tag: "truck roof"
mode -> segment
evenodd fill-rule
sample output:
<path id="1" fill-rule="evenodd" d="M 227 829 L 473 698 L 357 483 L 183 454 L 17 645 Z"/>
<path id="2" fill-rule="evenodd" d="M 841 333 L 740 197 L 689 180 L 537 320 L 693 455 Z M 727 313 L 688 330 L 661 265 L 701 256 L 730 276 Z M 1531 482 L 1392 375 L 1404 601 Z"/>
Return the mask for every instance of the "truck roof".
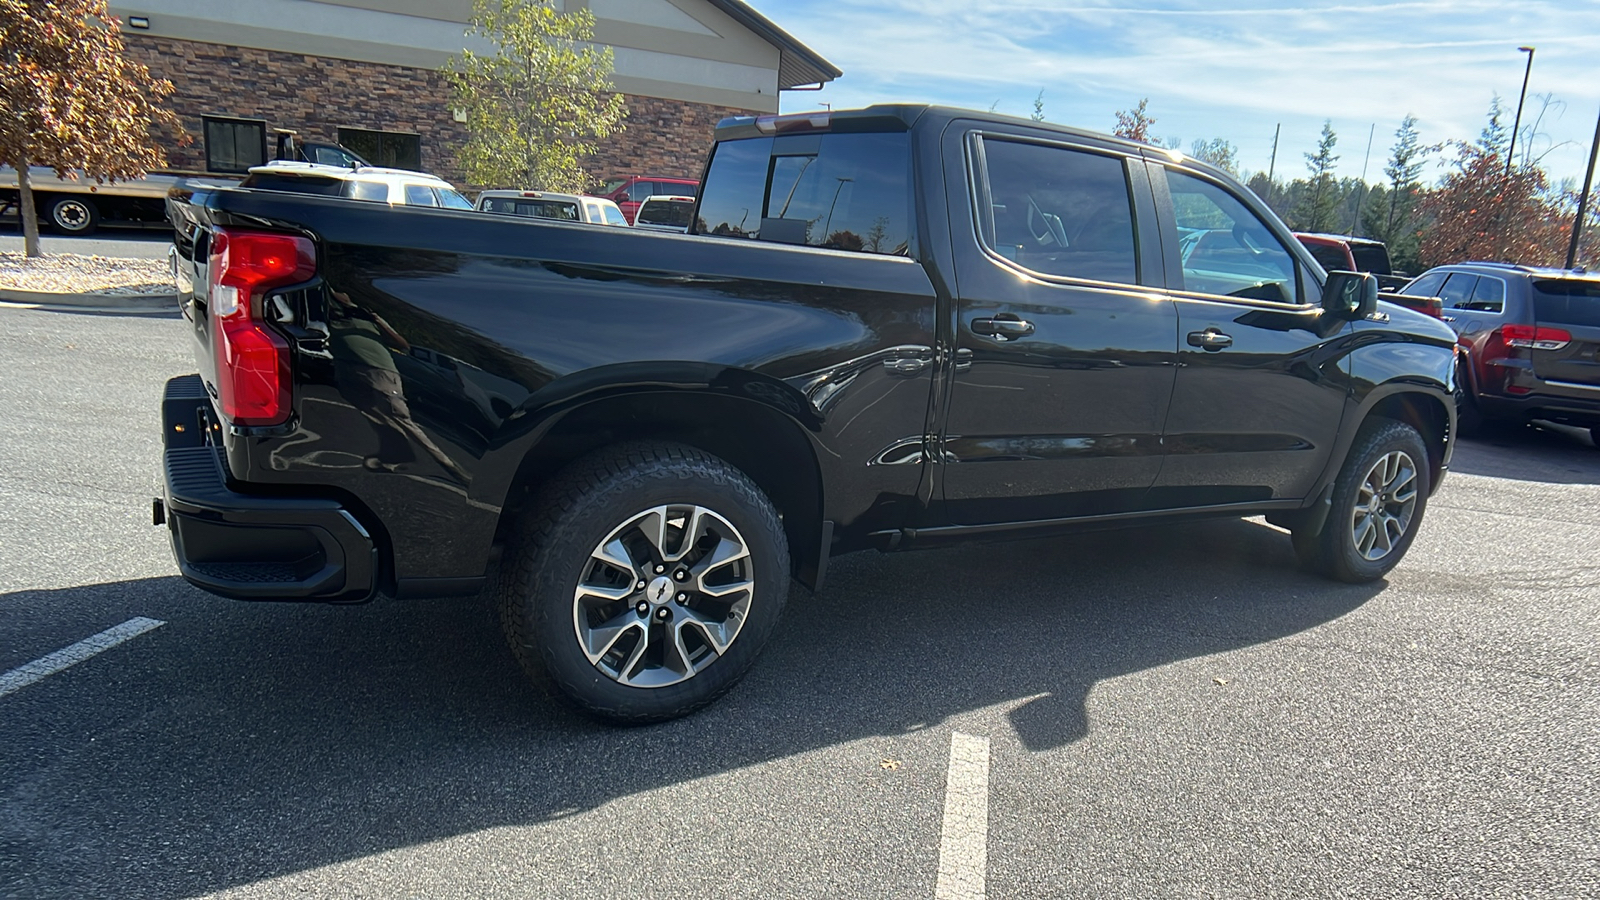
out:
<path id="1" fill-rule="evenodd" d="M 930 116 L 944 120 L 969 119 L 1000 124 L 1011 124 L 1082 138 L 1090 138 L 1117 144 L 1131 151 L 1143 151 L 1162 155 L 1170 159 L 1214 170 L 1214 166 L 1188 156 L 1180 151 L 1118 137 L 1105 133 L 1026 118 L 984 111 L 927 104 L 876 104 L 865 108 L 841 110 L 824 110 L 776 115 L 727 117 L 718 122 L 714 138 L 719 141 L 776 134 L 814 131 L 849 132 L 910 130 L 922 118 Z"/>

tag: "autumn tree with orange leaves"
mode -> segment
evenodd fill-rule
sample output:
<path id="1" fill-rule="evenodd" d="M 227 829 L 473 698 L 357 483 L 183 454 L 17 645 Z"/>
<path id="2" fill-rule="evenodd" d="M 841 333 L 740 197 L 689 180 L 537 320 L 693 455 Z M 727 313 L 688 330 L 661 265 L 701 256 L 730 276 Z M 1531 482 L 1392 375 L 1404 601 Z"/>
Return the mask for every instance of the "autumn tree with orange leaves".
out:
<path id="1" fill-rule="evenodd" d="M 170 82 L 152 79 L 147 68 L 124 59 L 120 23 L 109 14 L 106 0 L 0 0 L 0 162 L 17 170 L 26 256 L 39 256 L 37 212 L 28 175 L 30 164 L 54 169 L 58 177 L 71 177 L 75 169 L 99 182 L 136 178 L 166 164 L 165 153 L 151 138 L 151 128 L 160 125 L 181 136 L 178 118 L 158 104 L 173 91 Z"/>
<path id="2" fill-rule="evenodd" d="M 1491 105 L 1489 121 L 1476 143 L 1451 142 L 1458 156 L 1438 187 L 1424 196 L 1418 208 L 1427 225 L 1423 231 L 1420 254 L 1424 265 L 1431 266 L 1469 260 L 1555 266 L 1563 265 L 1570 232 L 1570 216 L 1564 216 L 1559 197 L 1553 196 L 1545 172 L 1533 163 L 1514 168 L 1507 176 L 1504 156 L 1506 132 L 1500 121 L 1499 99 Z"/>

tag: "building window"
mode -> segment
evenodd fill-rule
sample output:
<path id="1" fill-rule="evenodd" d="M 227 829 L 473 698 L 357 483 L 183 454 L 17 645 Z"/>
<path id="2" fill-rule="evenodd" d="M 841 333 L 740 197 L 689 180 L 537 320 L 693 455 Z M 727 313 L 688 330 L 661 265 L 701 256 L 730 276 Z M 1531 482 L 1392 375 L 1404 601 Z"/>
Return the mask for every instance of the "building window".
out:
<path id="1" fill-rule="evenodd" d="M 338 127 L 338 142 L 376 166 L 416 170 L 421 170 L 420 138 L 418 134 Z"/>
<path id="2" fill-rule="evenodd" d="M 202 116 L 207 171 L 230 173 L 245 173 L 250 167 L 264 164 L 266 160 L 265 121 L 257 120 Z"/>

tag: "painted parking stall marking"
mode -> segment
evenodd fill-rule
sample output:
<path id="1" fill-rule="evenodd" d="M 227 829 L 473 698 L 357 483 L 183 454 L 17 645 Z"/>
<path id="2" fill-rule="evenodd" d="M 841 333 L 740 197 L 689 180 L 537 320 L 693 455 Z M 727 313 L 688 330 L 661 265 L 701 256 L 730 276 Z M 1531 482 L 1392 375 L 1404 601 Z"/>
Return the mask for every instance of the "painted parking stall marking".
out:
<path id="1" fill-rule="evenodd" d="M 0 675 L 0 698 L 5 696 L 165 624 L 165 622 L 144 617 L 136 617 L 121 624 L 105 630 L 32 662 Z"/>
<path id="2" fill-rule="evenodd" d="M 986 848 L 988 817 L 988 787 L 990 760 L 990 743 L 987 738 L 953 732 L 952 736 L 935 896 L 936 900 L 983 900 L 986 890 Z"/>

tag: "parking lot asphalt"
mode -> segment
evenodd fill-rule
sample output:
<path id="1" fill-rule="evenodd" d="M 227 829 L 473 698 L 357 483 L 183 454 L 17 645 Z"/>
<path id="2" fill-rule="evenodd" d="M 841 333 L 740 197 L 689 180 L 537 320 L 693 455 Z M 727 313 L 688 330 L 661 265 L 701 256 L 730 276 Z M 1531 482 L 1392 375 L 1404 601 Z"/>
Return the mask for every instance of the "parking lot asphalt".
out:
<path id="1" fill-rule="evenodd" d="M 194 370 L 181 320 L 0 309 L 0 644 L 0 897 L 934 897 L 957 733 L 988 747 L 983 866 L 987 897 L 1597 897 L 1600 888 L 1600 454 L 1579 431 L 1529 428 L 1462 443 L 1408 558 L 1385 581 L 1361 587 L 1331 583 L 1297 572 L 1286 534 L 1257 520 L 1218 520 L 894 555 L 840 557 L 820 595 L 794 589 L 784 623 L 749 678 L 716 705 L 688 719 L 648 728 L 611 729 L 576 717 L 523 681 L 483 600 L 392 601 L 353 607 L 231 603 L 193 590 L 176 577 L 164 530 L 149 525 L 159 466 L 158 400 L 164 378 Z M 141 620 L 122 643 L 8 691 L 6 676 L 110 629 Z"/>

